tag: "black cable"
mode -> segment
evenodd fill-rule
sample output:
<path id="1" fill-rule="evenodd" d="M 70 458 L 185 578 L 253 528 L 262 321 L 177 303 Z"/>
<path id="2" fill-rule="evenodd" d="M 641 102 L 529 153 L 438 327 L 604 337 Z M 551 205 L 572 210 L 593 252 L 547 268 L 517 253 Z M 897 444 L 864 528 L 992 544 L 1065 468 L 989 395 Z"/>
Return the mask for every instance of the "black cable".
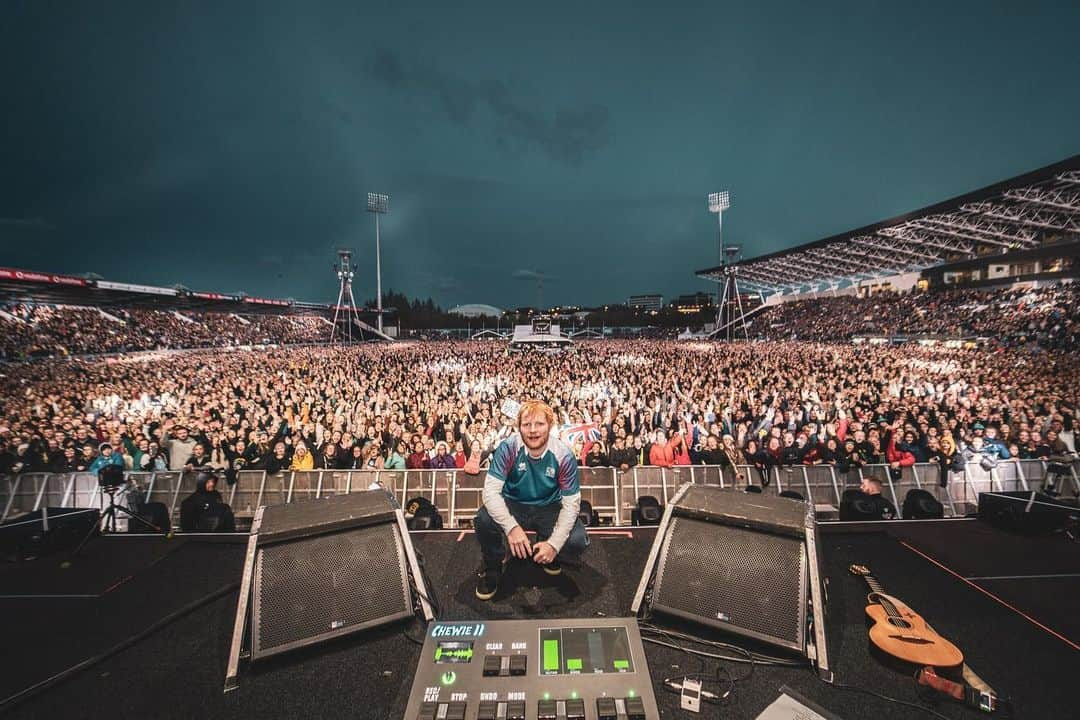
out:
<path id="1" fill-rule="evenodd" d="M 0 701 L 0 708 L 11 706 L 30 698 L 38 693 L 104 661 L 152 635 L 169 624 L 214 601 L 239 589 L 241 583 L 233 582 L 192 602 L 176 611 L 160 619 L 144 630 L 97 655 L 86 659 L 48 678 L 26 688 Z"/>
<path id="2" fill-rule="evenodd" d="M 639 623 L 642 633 L 642 639 L 649 642 L 670 647 L 692 654 L 699 654 L 703 656 L 743 663 L 751 665 L 751 671 L 741 678 L 737 678 L 737 683 L 749 679 L 754 664 L 798 667 L 804 667 L 808 661 L 771 656 L 753 652 L 734 644 L 707 639 L 681 632 L 662 628 L 648 623 Z M 732 651 L 738 653 L 741 657 L 735 657 L 683 647 L 676 642 L 665 642 L 647 636 L 651 633 L 661 635 L 671 640 L 678 639 L 718 649 Z"/>
<path id="3" fill-rule="evenodd" d="M 409 634 L 409 626 L 404 626 L 402 629 L 402 633 L 407 640 L 412 643 L 423 647 L 424 641 L 416 638 Z M 414 622 L 418 622 L 418 619 L 414 618 Z"/>
<path id="4" fill-rule="evenodd" d="M 834 682 L 830 683 L 820 678 L 815 672 L 815 676 L 819 678 L 827 686 L 839 689 L 866 694 L 898 705 L 907 707 L 924 712 L 938 718 L 945 720 L 952 720 L 947 716 L 942 714 L 931 708 L 921 704 L 895 698 L 861 687 Z"/>
<path id="5" fill-rule="evenodd" d="M 426 594 L 417 589 L 417 594 L 421 596 L 431 607 L 432 611 L 436 618 L 442 614 L 441 605 L 438 600 L 434 586 L 427 571 L 423 555 L 414 548 L 414 553 L 423 582 L 428 592 Z"/>

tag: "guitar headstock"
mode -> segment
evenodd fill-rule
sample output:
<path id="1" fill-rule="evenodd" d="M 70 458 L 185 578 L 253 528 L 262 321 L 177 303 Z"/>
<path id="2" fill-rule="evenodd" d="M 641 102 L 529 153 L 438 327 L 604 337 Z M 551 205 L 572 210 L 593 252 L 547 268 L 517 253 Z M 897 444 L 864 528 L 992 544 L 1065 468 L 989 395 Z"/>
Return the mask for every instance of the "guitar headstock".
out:
<path id="1" fill-rule="evenodd" d="M 871 574 L 870 570 L 865 566 L 857 564 L 853 564 L 849 566 L 849 572 L 854 575 L 863 577 L 868 576 Z"/>

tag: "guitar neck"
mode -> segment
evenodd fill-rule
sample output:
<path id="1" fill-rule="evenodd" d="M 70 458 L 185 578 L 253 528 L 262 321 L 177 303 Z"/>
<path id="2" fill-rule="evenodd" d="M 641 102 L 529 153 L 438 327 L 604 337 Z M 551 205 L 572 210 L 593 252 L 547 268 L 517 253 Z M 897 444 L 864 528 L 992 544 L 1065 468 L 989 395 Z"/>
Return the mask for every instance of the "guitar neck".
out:
<path id="1" fill-rule="evenodd" d="M 884 589 L 880 582 L 871 574 L 867 574 L 862 576 L 868 586 L 873 593 L 877 593 L 884 594 Z"/>

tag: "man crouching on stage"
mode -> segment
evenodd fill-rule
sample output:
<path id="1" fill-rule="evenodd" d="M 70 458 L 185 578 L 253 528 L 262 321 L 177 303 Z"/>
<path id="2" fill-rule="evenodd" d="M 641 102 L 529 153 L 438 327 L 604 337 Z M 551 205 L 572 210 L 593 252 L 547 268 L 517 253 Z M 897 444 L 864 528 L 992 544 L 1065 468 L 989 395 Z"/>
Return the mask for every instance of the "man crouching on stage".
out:
<path id="1" fill-rule="evenodd" d="M 532 400 L 522 403 L 517 416 L 518 433 L 503 439 L 493 454 L 483 489 L 483 504 L 474 520 L 475 533 L 480 544 L 483 561 L 475 592 L 479 599 L 488 600 L 496 594 L 504 565 L 508 558 L 503 542 L 504 536 L 508 542 L 510 554 L 519 559 L 531 558 L 550 575 L 561 574 L 560 557 L 578 557 L 590 543 L 579 517 L 580 495 L 578 463 L 570 447 L 551 433 L 555 418 L 553 409 L 544 402 Z M 537 540 L 531 545 L 525 530 L 535 531 Z"/>

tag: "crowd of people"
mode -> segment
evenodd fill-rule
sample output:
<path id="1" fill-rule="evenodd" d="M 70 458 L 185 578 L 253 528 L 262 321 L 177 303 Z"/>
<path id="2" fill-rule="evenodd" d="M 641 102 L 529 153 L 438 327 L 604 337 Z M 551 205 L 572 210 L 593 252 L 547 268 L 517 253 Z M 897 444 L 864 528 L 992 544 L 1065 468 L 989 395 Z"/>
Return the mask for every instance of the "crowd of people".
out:
<path id="1" fill-rule="evenodd" d="M 1035 344 L 1041 347 L 1068 350 L 1080 350 L 1080 291 L 1074 282 L 1025 290 L 1007 289 L 966 289 L 904 294 L 886 293 L 863 298 L 853 295 L 825 296 L 782 304 L 765 309 L 750 320 L 751 336 L 766 339 L 802 339 L 828 342 L 846 340 L 858 336 L 938 336 L 950 338 L 990 338 L 993 343 L 1006 345 Z"/>
<path id="2" fill-rule="evenodd" d="M 215 467 L 230 481 L 242 469 L 285 470 L 369 468 L 484 468 L 495 445 L 513 429 L 503 411 L 506 400 L 543 399 L 556 408 L 560 427 L 583 465 L 618 467 L 698 463 L 766 468 L 788 464 L 832 464 L 842 472 L 861 464 L 881 463 L 897 469 L 915 462 L 937 462 L 944 470 L 1016 456 L 1066 462 L 1076 449 L 1074 430 L 1080 355 L 1059 350 L 1035 351 L 1027 346 L 981 349 L 875 346 L 784 341 L 728 344 L 664 341 L 604 340 L 579 342 L 565 355 L 509 354 L 504 343 L 487 341 L 351 346 L 308 346 L 196 351 L 107 362 L 79 358 L 4 365 L 0 383 L 0 474 L 24 471 L 92 471 L 112 462 L 137 471 Z"/>
<path id="3" fill-rule="evenodd" d="M 64 357 L 164 349 L 207 348 L 254 344 L 291 344 L 328 342 L 333 324 L 321 317 L 307 316 L 217 313 L 129 308 L 100 309 L 92 307 L 17 304 L 0 308 L 0 359 L 8 360 L 43 357 Z"/>
<path id="4" fill-rule="evenodd" d="M 1028 345 L 1061 350 L 1080 350 L 1080 292 L 1074 282 L 1026 290 L 1004 289 L 969 289 L 903 294 L 886 293 L 864 298 L 853 295 L 820 296 L 769 307 L 752 316 L 748 324 L 751 338 L 774 340 L 846 341 L 859 336 L 933 336 L 947 338 L 983 338 L 996 345 Z M 165 349 L 216 348 L 255 344 L 306 344 L 330 341 L 332 324 L 323 317 L 262 314 L 241 314 L 149 309 L 14 304 L 0 308 L 0 360 L 91 355 Z M 678 330 L 667 328 L 633 328 L 634 339 L 657 340 L 674 338 Z M 449 338 L 446 331 L 405 331 L 405 337 Z M 609 328 L 608 337 L 624 337 L 623 328 Z"/>

